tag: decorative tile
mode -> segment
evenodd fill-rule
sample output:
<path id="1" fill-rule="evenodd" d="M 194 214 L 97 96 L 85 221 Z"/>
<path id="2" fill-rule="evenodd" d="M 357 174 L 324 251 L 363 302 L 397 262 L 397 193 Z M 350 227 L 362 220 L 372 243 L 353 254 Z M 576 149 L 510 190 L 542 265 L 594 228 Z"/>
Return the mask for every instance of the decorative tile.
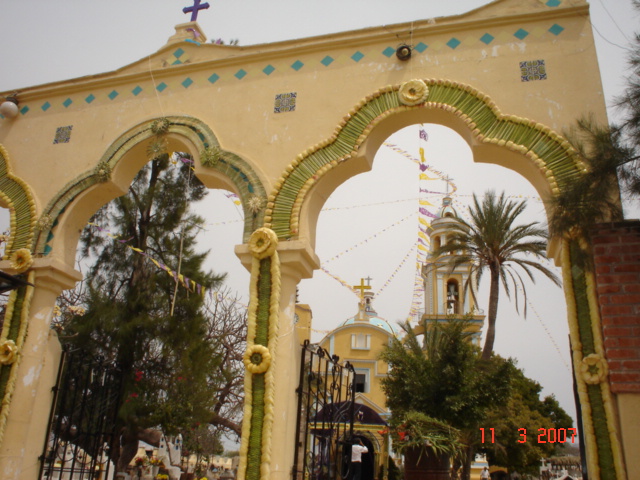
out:
<path id="1" fill-rule="evenodd" d="M 112 100 L 114 100 L 119 94 L 115 89 L 108 94 L 108 97 Z"/>
<path id="2" fill-rule="evenodd" d="M 140 86 L 136 86 L 132 91 L 132 94 L 135 96 L 139 95 L 142 91 L 143 90 Z"/>
<path id="3" fill-rule="evenodd" d="M 46 112 L 51 106 L 50 102 L 46 101 L 41 107 L 42 111 L 44 111 Z"/>
<path id="4" fill-rule="evenodd" d="M 177 59 L 171 64 L 174 65 L 181 65 L 182 63 L 182 61 L 178 59 Z"/>
<path id="5" fill-rule="evenodd" d="M 546 6 L 553 7 L 557 7 L 561 4 L 561 0 L 549 0 L 546 2 Z"/>
<path id="6" fill-rule="evenodd" d="M 264 74 L 269 75 L 275 71 L 275 67 L 274 67 L 270 64 L 269 64 L 262 70 Z"/>
<path id="7" fill-rule="evenodd" d="M 182 48 L 178 48 L 173 54 L 175 58 L 180 58 L 185 52 Z"/>
<path id="8" fill-rule="evenodd" d="M 275 98 L 274 113 L 282 113 L 295 111 L 297 95 L 297 92 L 290 92 L 292 93 L 276 94 Z"/>
<path id="9" fill-rule="evenodd" d="M 161 82 L 156 88 L 158 92 L 163 92 L 168 86 L 165 82 Z"/>
<path id="10" fill-rule="evenodd" d="M 557 24 L 555 24 L 551 27 L 550 27 L 548 31 L 554 35 L 556 36 L 560 34 L 564 29 L 565 28 Z"/>
<path id="11" fill-rule="evenodd" d="M 73 126 L 66 126 L 62 127 L 57 127 L 55 135 L 53 142 L 53 144 L 69 143 L 70 139 L 71 133 Z"/>
<path id="12" fill-rule="evenodd" d="M 365 55 L 361 52 L 360 51 L 356 51 L 351 57 L 355 62 L 359 62 Z"/>
<path id="13" fill-rule="evenodd" d="M 294 70 L 299 71 L 304 65 L 304 63 L 299 60 L 296 60 L 291 66 Z"/>
<path id="14" fill-rule="evenodd" d="M 220 78 L 218 74 L 215 73 L 208 77 L 208 81 L 212 84 L 216 83 Z"/>
<path id="15" fill-rule="evenodd" d="M 92 93 L 85 98 L 85 102 L 88 104 L 92 103 L 95 99 L 96 98 Z"/>
<path id="16" fill-rule="evenodd" d="M 514 35 L 515 37 L 521 40 L 524 40 L 529 34 L 530 33 L 521 28 L 514 33 Z"/>
<path id="17" fill-rule="evenodd" d="M 20 109 L 20 113 L 23 115 L 24 115 L 29 112 L 30 108 L 26 105 Z"/>
<path id="18" fill-rule="evenodd" d="M 187 88 L 193 84 L 193 80 L 191 78 L 188 77 L 182 82 L 181 83 L 184 88 Z"/>
<path id="19" fill-rule="evenodd" d="M 524 61 L 520 62 L 521 81 L 525 82 L 537 80 L 547 80 L 547 74 L 544 60 L 535 60 L 533 61 Z"/>
<path id="20" fill-rule="evenodd" d="M 485 33 L 479 40 L 487 45 L 491 43 L 491 42 L 496 38 L 488 33 Z"/>
<path id="21" fill-rule="evenodd" d="M 331 56 L 327 55 L 322 59 L 320 63 L 321 63 L 326 67 L 330 65 L 334 60 Z"/>
<path id="22" fill-rule="evenodd" d="M 416 46 L 415 44 L 414 50 L 418 51 L 419 53 L 423 53 L 428 47 L 429 46 L 422 42 L 419 42 Z"/>
<path id="23" fill-rule="evenodd" d="M 445 44 L 448 46 L 452 49 L 456 49 L 461 43 L 461 41 L 454 37 L 453 37 Z"/>
<path id="24" fill-rule="evenodd" d="M 240 69 L 234 75 L 239 81 L 247 75 L 247 73 L 244 69 Z"/>
<path id="25" fill-rule="evenodd" d="M 396 51 L 393 47 L 389 46 L 382 51 L 382 54 L 389 58 L 394 55 L 395 51 Z"/>
<path id="26" fill-rule="evenodd" d="M 69 98 L 68 98 L 63 102 L 63 106 L 66 108 L 67 108 L 74 102 Z"/>

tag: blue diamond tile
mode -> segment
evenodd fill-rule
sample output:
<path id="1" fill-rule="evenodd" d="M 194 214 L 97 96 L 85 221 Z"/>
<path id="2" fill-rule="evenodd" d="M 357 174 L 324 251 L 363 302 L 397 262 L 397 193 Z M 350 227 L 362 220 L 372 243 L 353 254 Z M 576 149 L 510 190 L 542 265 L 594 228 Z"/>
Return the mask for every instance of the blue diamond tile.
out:
<path id="1" fill-rule="evenodd" d="M 142 88 L 140 86 L 136 86 L 132 91 L 133 95 L 136 96 L 140 93 L 142 92 Z"/>
<path id="2" fill-rule="evenodd" d="M 365 55 L 359 51 L 356 51 L 351 57 L 355 62 L 359 62 Z"/>
<path id="3" fill-rule="evenodd" d="M 221 78 L 215 73 L 208 77 L 208 81 L 213 84 L 219 80 Z"/>
<path id="4" fill-rule="evenodd" d="M 30 110 L 28 106 L 25 105 L 21 110 L 20 108 L 20 113 L 23 115 L 27 113 Z"/>
<path id="5" fill-rule="evenodd" d="M 41 107 L 41 108 L 43 111 L 47 111 L 51 106 L 51 105 L 47 100 Z"/>
<path id="6" fill-rule="evenodd" d="M 85 102 L 89 104 L 93 102 L 96 98 L 92 93 L 85 98 Z"/>
<path id="7" fill-rule="evenodd" d="M 162 82 L 156 87 L 157 91 L 161 92 L 165 90 L 168 87 L 166 83 L 164 82 Z"/>
<path id="8" fill-rule="evenodd" d="M 178 48 L 173 54 L 176 58 L 179 58 L 185 53 L 183 49 L 182 48 Z"/>
<path id="9" fill-rule="evenodd" d="M 452 49 L 454 49 L 458 47 L 460 45 L 461 41 L 454 37 L 453 37 L 445 44 L 448 46 Z"/>
<path id="10" fill-rule="evenodd" d="M 564 29 L 564 28 L 557 24 L 554 24 L 548 31 L 554 35 L 559 35 Z"/>
<path id="11" fill-rule="evenodd" d="M 184 88 L 188 88 L 192 83 L 193 85 L 193 80 L 188 77 L 180 84 L 182 84 Z"/>
<path id="12" fill-rule="evenodd" d="M 74 102 L 69 98 L 68 98 L 63 102 L 63 106 L 66 108 L 67 108 Z"/>
<path id="13" fill-rule="evenodd" d="M 334 60 L 332 57 L 327 55 L 321 61 L 321 62 L 325 67 L 330 65 Z"/>
<path id="14" fill-rule="evenodd" d="M 488 45 L 489 44 L 493 41 L 495 37 L 494 37 L 488 33 L 485 33 L 479 40 Z"/>
<path id="15" fill-rule="evenodd" d="M 269 64 L 262 70 L 264 74 L 269 75 L 275 71 L 275 67 L 274 67 L 270 64 Z"/>
<path id="16" fill-rule="evenodd" d="M 237 79 L 241 80 L 243 78 L 247 75 L 247 72 L 245 70 L 241 69 L 234 74 L 234 75 Z"/>
<path id="17" fill-rule="evenodd" d="M 514 35 L 517 38 L 521 40 L 522 40 L 528 36 L 530 34 L 527 31 L 521 28 L 515 32 Z"/>
<path id="18" fill-rule="evenodd" d="M 423 53 L 428 47 L 427 45 L 422 42 L 419 42 L 414 48 L 414 50 L 418 51 L 419 53 Z"/>
<path id="19" fill-rule="evenodd" d="M 181 63 L 183 62 L 178 59 L 176 60 L 171 64 L 174 65 L 178 65 L 183 64 Z"/>
<path id="20" fill-rule="evenodd" d="M 395 50 L 394 48 L 389 46 L 390 47 L 388 47 L 382 51 L 382 54 L 390 58 L 395 52 Z"/>
<path id="21" fill-rule="evenodd" d="M 552 7 L 556 7 L 560 5 L 561 3 L 561 1 L 559 0 L 548 0 L 546 3 L 547 6 Z"/>
<path id="22" fill-rule="evenodd" d="M 115 89 L 108 94 L 108 97 L 112 100 L 116 98 L 119 94 Z"/>
<path id="23" fill-rule="evenodd" d="M 297 71 L 299 71 L 304 65 L 304 63 L 299 60 L 298 60 L 292 64 L 291 67 L 292 68 Z"/>

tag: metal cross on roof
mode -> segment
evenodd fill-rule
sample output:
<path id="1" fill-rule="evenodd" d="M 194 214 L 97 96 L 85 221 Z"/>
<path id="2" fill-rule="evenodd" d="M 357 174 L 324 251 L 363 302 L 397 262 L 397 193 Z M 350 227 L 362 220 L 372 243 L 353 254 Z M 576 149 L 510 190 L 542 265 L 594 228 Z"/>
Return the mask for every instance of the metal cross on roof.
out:
<path id="1" fill-rule="evenodd" d="M 360 285 L 353 286 L 354 290 L 360 290 L 360 298 L 363 299 L 364 299 L 364 291 L 371 288 L 372 287 L 364 284 L 364 279 L 361 279 L 361 281 Z"/>
<path id="2" fill-rule="evenodd" d="M 196 21 L 197 19 L 198 14 L 199 10 L 207 9 L 211 6 L 207 3 L 202 3 L 201 5 L 201 0 L 194 0 L 194 5 L 190 7 L 184 7 L 183 9 L 183 13 L 187 13 L 191 12 L 191 17 L 190 21 Z"/>

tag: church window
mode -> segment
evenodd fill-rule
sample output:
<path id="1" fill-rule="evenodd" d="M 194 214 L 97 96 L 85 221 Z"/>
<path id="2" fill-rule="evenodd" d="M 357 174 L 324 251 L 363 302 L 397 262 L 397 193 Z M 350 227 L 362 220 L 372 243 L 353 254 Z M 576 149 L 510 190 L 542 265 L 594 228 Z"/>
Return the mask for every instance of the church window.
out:
<path id="1" fill-rule="evenodd" d="M 351 348 L 358 350 L 369 350 L 371 341 L 371 335 L 367 335 L 361 333 L 357 334 L 351 334 Z"/>
<path id="2" fill-rule="evenodd" d="M 369 369 L 355 369 L 355 380 L 354 378 L 355 383 L 356 393 L 369 393 Z"/>

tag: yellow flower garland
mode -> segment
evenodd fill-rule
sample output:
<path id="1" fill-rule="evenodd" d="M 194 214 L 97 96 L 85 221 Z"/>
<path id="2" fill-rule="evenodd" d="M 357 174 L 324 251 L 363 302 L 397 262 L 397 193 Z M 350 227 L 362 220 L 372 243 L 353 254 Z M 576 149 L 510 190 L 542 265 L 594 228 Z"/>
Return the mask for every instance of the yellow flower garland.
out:
<path id="1" fill-rule="evenodd" d="M 429 92 L 429 90 L 425 82 L 420 79 L 413 79 L 402 84 L 398 92 L 399 99 L 402 104 L 409 106 L 414 106 L 425 102 Z"/>
<path id="2" fill-rule="evenodd" d="M 249 372 L 253 374 L 259 374 L 267 371 L 271 364 L 271 355 L 267 347 L 255 344 L 245 350 L 243 358 L 244 365 Z"/>
<path id="3" fill-rule="evenodd" d="M 10 340 L 3 340 L 0 344 L 0 364 L 5 365 L 9 365 L 15 362 L 17 358 L 18 349 L 14 341 Z"/>
<path id="4" fill-rule="evenodd" d="M 23 273 L 31 267 L 33 263 L 33 259 L 30 252 L 28 248 L 21 248 L 12 253 L 10 257 L 10 264 L 12 268 L 16 270 L 17 273 Z"/>
<path id="5" fill-rule="evenodd" d="M 598 384 L 604 381 L 608 372 L 608 367 L 606 361 L 601 355 L 593 353 L 583 358 L 580 367 L 582 377 L 587 384 L 594 385 Z"/>
<path id="6" fill-rule="evenodd" d="M 277 235 L 271 229 L 265 228 L 259 228 L 252 233 L 249 242 L 249 249 L 253 256 L 259 260 L 266 258 L 272 255 L 276 250 L 278 242 Z"/>

